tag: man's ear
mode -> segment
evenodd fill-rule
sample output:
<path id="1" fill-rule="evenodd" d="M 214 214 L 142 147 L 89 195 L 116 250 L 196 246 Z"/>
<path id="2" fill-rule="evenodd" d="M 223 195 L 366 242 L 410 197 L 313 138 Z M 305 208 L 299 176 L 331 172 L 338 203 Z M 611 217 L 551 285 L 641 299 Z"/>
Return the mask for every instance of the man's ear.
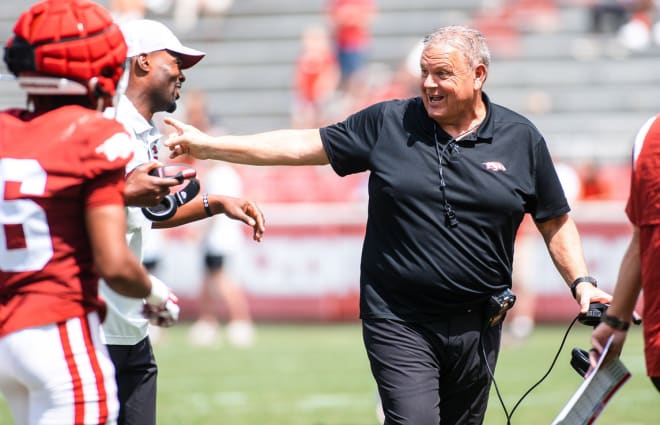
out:
<path id="1" fill-rule="evenodd" d="M 140 70 L 144 71 L 148 71 L 150 68 L 150 59 L 148 54 L 142 53 L 137 56 L 135 62 L 135 66 L 139 68 Z"/>
<path id="2" fill-rule="evenodd" d="M 475 85 L 476 90 L 482 89 L 487 77 L 487 69 L 485 65 L 481 64 L 474 68 L 475 78 L 474 86 Z"/>

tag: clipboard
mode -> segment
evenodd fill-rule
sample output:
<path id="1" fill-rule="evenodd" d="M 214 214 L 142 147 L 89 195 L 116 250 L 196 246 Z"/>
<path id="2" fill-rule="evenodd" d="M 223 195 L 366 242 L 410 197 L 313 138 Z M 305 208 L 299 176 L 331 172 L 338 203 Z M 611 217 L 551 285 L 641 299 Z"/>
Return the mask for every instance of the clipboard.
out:
<path id="1" fill-rule="evenodd" d="M 610 336 L 599 359 L 595 369 L 591 372 L 562 409 L 552 423 L 552 425 L 590 425 L 594 423 L 607 404 L 618 390 L 626 383 L 632 375 L 618 357 L 603 367 L 602 363 L 614 337 Z"/>

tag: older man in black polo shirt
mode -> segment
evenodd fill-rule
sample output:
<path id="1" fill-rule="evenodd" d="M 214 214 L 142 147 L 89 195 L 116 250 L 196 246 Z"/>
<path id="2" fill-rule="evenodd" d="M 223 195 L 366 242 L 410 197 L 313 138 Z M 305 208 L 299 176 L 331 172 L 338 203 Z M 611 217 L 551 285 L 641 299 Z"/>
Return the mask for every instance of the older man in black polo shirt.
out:
<path id="1" fill-rule="evenodd" d="M 309 165 L 330 164 L 339 176 L 369 171 L 369 212 L 361 266 L 361 313 L 365 345 L 382 400 L 387 424 L 431 425 L 446 424 L 482 424 L 498 350 L 502 323 L 488 321 L 515 301 L 510 292 L 514 239 L 524 214 L 530 213 L 545 240 L 552 259 L 584 313 L 592 301 L 608 302 L 612 296 L 596 288 L 595 279 L 588 276 L 579 235 L 543 137 L 528 119 L 491 101 L 482 91 L 488 72 L 490 53 L 480 32 L 459 25 L 440 29 L 425 38 L 421 60 L 420 97 L 377 103 L 348 117 L 345 121 L 319 129 L 274 131 L 246 136 L 228 136 L 213 138 L 175 120 L 169 121 L 180 133 L 166 142 L 175 157 L 183 152 L 202 159 L 208 158 L 255 165 Z"/>

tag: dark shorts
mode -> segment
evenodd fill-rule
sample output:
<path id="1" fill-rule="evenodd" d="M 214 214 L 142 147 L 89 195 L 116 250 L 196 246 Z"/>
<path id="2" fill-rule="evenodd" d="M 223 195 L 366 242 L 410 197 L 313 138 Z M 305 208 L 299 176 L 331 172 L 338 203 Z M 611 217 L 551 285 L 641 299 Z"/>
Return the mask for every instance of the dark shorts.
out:
<path id="1" fill-rule="evenodd" d="M 148 337 L 134 345 L 106 345 L 116 370 L 116 377 L 120 407 L 118 425 L 156 425 L 156 394 L 157 368 L 150 341 Z"/>
<path id="2" fill-rule="evenodd" d="M 363 339 L 386 417 L 385 425 L 455 425 L 482 425 L 488 401 L 491 379 L 483 360 L 484 355 L 479 341 L 483 322 L 482 312 L 472 312 L 433 322 L 413 323 L 390 320 L 363 320 Z M 486 329 L 482 337 L 484 349 L 493 374 L 499 349 L 501 325 Z"/>
<path id="3" fill-rule="evenodd" d="M 151 259 L 149 260 L 143 260 L 143 264 L 146 269 L 150 272 L 154 272 L 154 271 L 157 267 L 159 264 L 159 260 L 157 259 Z"/>
<path id="4" fill-rule="evenodd" d="M 208 252 L 205 256 L 205 265 L 206 269 L 212 271 L 222 269 L 225 261 L 225 256 L 221 254 L 208 254 Z"/>

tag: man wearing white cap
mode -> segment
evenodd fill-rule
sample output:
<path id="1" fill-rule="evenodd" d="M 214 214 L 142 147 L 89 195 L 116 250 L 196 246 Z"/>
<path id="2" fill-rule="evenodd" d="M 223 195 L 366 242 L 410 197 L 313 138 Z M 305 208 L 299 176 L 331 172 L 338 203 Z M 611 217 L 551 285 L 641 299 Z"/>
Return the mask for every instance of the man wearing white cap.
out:
<path id="1" fill-rule="evenodd" d="M 254 240 L 260 240 L 264 229 L 262 214 L 252 202 L 237 198 L 205 194 L 197 196 L 175 210 L 174 216 L 162 221 L 148 221 L 140 207 L 154 207 L 168 194 L 172 179 L 149 175 L 149 171 L 162 166 L 158 159 L 158 145 L 161 135 L 151 119 L 156 112 L 174 112 L 185 77 L 182 70 L 192 67 L 204 57 L 205 53 L 182 45 L 176 36 L 164 25 L 155 21 L 142 19 L 127 22 L 120 26 L 128 47 L 128 83 L 115 108 L 108 109 L 105 113 L 121 122 L 134 137 L 134 157 L 128 165 L 124 198 L 127 206 L 127 239 L 133 253 L 143 260 L 146 240 L 152 227 L 171 227 L 223 213 L 231 218 L 240 220 L 254 228 Z M 179 311 L 176 296 L 162 283 L 163 291 L 169 291 L 169 302 L 156 310 L 146 310 L 142 301 L 121 296 L 102 283 L 100 291 L 108 306 L 108 313 L 102 328 L 102 336 L 115 366 L 120 406 L 118 425 L 156 425 L 156 391 L 157 367 L 148 333 L 148 325 L 171 326 L 177 321 Z"/>

